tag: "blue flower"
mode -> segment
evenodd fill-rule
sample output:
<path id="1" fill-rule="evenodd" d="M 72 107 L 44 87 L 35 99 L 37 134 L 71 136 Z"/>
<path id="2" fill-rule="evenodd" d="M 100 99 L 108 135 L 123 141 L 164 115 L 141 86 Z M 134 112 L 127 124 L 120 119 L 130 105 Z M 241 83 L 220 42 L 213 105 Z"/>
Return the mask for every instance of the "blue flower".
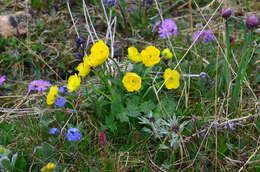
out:
<path id="1" fill-rule="evenodd" d="M 82 138 L 82 134 L 80 132 L 77 128 L 70 128 L 68 131 L 67 135 L 66 136 L 69 142 L 70 141 L 71 142 L 78 141 Z"/>
<path id="2" fill-rule="evenodd" d="M 67 101 L 66 101 L 65 97 L 59 96 L 59 98 L 55 101 L 55 105 L 59 107 L 61 107 L 65 105 Z"/>
<path id="3" fill-rule="evenodd" d="M 59 133 L 59 129 L 57 128 L 52 128 L 49 130 L 49 134 L 55 135 L 55 134 Z"/>
<path id="4" fill-rule="evenodd" d="M 58 89 L 59 94 L 60 93 L 67 93 L 68 91 L 67 86 L 65 85 L 61 87 Z"/>

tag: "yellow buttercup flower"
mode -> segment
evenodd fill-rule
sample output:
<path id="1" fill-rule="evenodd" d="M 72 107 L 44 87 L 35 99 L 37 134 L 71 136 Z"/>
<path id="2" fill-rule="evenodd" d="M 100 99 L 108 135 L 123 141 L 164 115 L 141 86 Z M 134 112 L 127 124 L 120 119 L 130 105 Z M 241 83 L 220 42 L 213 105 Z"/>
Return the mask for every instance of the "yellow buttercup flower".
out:
<path id="1" fill-rule="evenodd" d="M 49 163 L 46 165 L 42 168 L 41 167 L 41 172 L 54 172 L 54 171 L 56 167 L 57 166 L 53 163 Z"/>
<path id="2" fill-rule="evenodd" d="M 122 82 L 124 86 L 127 90 L 129 92 L 137 91 L 141 88 L 141 84 L 142 80 L 140 76 L 139 77 L 136 73 L 128 72 L 130 73 L 126 73 L 126 74 L 123 78 Z"/>
<path id="3" fill-rule="evenodd" d="M 79 73 L 78 75 L 84 77 L 88 75 L 90 71 L 90 67 L 88 63 L 87 62 L 84 62 L 80 63 L 77 67 L 77 71 L 78 69 Z"/>
<path id="4" fill-rule="evenodd" d="M 81 80 L 79 76 L 77 74 L 73 74 L 75 75 L 72 75 L 69 77 L 67 86 L 68 92 L 72 92 L 77 90 L 80 85 Z"/>
<path id="5" fill-rule="evenodd" d="M 145 49 L 141 51 L 143 52 L 141 52 L 143 64 L 147 67 L 151 67 L 160 62 L 160 50 L 153 46 L 149 46 Z"/>
<path id="6" fill-rule="evenodd" d="M 47 96 L 46 102 L 49 106 L 50 105 L 54 104 L 57 98 L 58 94 L 58 87 L 56 86 L 51 86 L 50 90 Z"/>
<path id="7" fill-rule="evenodd" d="M 169 48 L 165 48 L 162 52 L 162 56 L 166 59 L 171 59 L 173 56 L 173 54 Z"/>
<path id="8" fill-rule="evenodd" d="M 128 58 L 133 61 L 136 62 L 141 62 L 142 60 L 142 55 L 138 52 L 137 48 L 136 48 L 132 46 L 133 47 L 129 47 L 128 50 Z"/>
<path id="9" fill-rule="evenodd" d="M 95 67 L 104 63 L 106 59 L 105 59 L 101 56 L 96 55 L 92 54 L 88 55 L 90 56 L 86 56 L 85 55 L 84 60 L 89 66 L 94 67 Z"/>
<path id="10" fill-rule="evenodd" d="M 102 64 L 103 63 L 104 63 L 109 56 L 109 49 L 107 45 L 101 40 L 99 40 L 99 41 L 95 43 L 92 47 L 90 51 L 91 52 L 89 56 L 85 56 L 84 58 L 84 62 L 85 60 L 90 66 L 95 67 Z"/>
<path id="11" fill-rule="evenodd" d="M 180 76 L 179 72 L 175 70 L 171 70 L 170 68 L 167 68 L 165 71 L 163 76 L 165 81 L 165 85 L 167 89 L 176 89 L 178 88 L 180 84 L 179 79 L 180 81 Z"/>

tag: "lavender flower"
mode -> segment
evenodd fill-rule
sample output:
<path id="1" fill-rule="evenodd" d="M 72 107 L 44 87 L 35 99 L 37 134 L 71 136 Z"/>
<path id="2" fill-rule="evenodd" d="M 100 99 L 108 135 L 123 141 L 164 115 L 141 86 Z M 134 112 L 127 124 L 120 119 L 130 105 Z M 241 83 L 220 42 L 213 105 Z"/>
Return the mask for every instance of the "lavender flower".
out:
<path id="1" fill-rule="evenodd" d="M 177 26 L 175 22 L 171 19 L 164 19 L 166 20 L 156 22 L 152 30 L 152 32 L 155 32 L 157 30 L 158 33 L 161 38 L 165 39 L 171 37 L 172 35 L 176 36 L 177 34 Z"/>
<path id="2" fill-rule="evenodd" d="M 4 75 L 2 76 L 0 76 L 0 85 L 4 83 L 6 80 L 6 76 Z"/>
<path id="3" fill-rule="evenodd" d="M 251 15 L 253 16 L 249 16 L 246 20 L 246 24 L 248 28 L 252 28 L 256 27 L 260 24 L 260 20 L 259 19 L 256 15 Z"/>
<path id="4" fill-rule="evenodd" d="M 211 41 L 215 41 L 216 39 L 216 38 L 213 34 L 211 30 L 201 30 L 197 31 L 193 36 L 193 40 L 195 41 L 196 39 L 196 43 L 203 41 L 206 43 L 210 42 Z"/>
<path id="5" fill-rule="evenodd" d="M 49 134 L 54 135 L 58 133 L 59 133 L 59 129 L 57 128 L 52 128 L 49 130 Z"/>
<path id="6" fill-rule="evenodd" d="M 67 135 L 66 136 L 68 140 L 68 141 L 72 142 L 80 140 L 82 138 L 82 134 L 80 132 L 77 128 L 70 128 L 68 131 Z"/>
<path id="7" fill-rule="evenodd" d="M 59 107 L 63 107 L 66 103 L 67 102 L 65 98 L 66 97 L 59 96 L 57 100 L 55 101 L 55 105 Z"/>
<path id="8" fill-rule="evenodd" d="M 31 82 L 28 87 L 28 90 L 30 91 L 34 90 L 39 91 L 41 91 L 39 92 L 47 90 L 50 85 L 51 87 L 51 83 L 49 81 L 39 80 L 35 80 Z"/>
<path id="9" fill-rule="evenodd" d="M 104 5 L 110 8 L 116 5 L 117 4 L 117 0 L 103 0 Z"/>

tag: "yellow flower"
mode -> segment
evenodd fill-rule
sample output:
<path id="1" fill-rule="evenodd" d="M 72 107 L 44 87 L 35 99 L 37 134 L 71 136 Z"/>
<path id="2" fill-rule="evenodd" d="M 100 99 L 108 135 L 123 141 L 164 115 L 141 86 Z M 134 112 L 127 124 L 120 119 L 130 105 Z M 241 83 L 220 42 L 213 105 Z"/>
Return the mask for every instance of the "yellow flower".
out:
<path id="1" fill-rule="evenodd" d="M 69 77 L 67 86 L 68 92 L 72 92 L 77 90 L 80 85 L 81 80 L 79 76 L 77 74 L 73 74 L 75 75 L 72 75 Z"/>
<path id="2" fill-rule="evenodd" d="M 6 149 L 0 146 L 0 155 L 4 153 L 6 150 Z"/>
<path id="3" fill-rule="evenodd" d="M 78 69 L 79 73 L 78 75 L 84 77 L 88 75 L 90 71 L 90 67 L 88 63 L 87 62 L 84 62 L 80 63 L 77 67 L 77 71 Z"/>
<path id="4" fill-rule="evenodd" d="M 169 48 L 165 48 L 162 52 L 162 56 L 166 59 L 171 59 L 173 57 L 173 53 L 171 52 Z"/>
<path id="5" fill-rule="evenodd" d="M 88 64 L 89 66 L 94 67 L 95 67 L 104 63 L 106 59 L 105 59 L 102 57 L 97 55 L 91 54 L 89 56 L 85 56 L 84 58 L 84 62 Z"/>
<path id="6" fill-rule="evenodd" d="M 102 62 L 103 64 L 108 57 L 109 55 L 109 49 L 107 45 L 101 40 L 99 40 L 99 41 L 95 43 L 92 47 L 90 51 L 91 52 L 89 56 L 85 56 L 84 58 L 84 62 L 85 60 L 90 66 L 95 67 L 102 64 Z"/>
<path id="7" fill-rule="evenodd" d="M 138 91 L 141 87 L 141 77 L 139 76 L 135 73 L 129 72 L 130 73 L 126 73 L 126 74 L 123 78 L 122 82 L 124 86 L 127 90 L 129 92 Z"/>
<path id="8" fill-rule="evenodd" d="M 141 54 L 143 58 L 142 59 L 143 62 L 146 67 L 151 67 L 160 62 L 160 50 L 153 46 L 148 46 L 146 49 L 142 50 Z"/>
<path id="9" fill-rule="evenodd" d="M 41 172 L 54 172 L 54 170 L 56 167 L 57 166 L 53 163 L 49 163 L 46 165 L 42 168 L 41 167 Z"/>
<path id="10" fill-rule="evenodd" d="M 138 52 L 137 48 L 133 47 L 129 47 L 128 50 L 128 58 L 133 61 L 136 62 L 141 62 L 142 60 L 142 55 Z"/>
<path id="11" fill-rule="evenodd" d="M 165 71 L 163 76 L 165 81 L 165 85 L 167 89 L 176 89 L 178 88 L 180 84 L 179 79 L 180 81 L 180 76 L 179 72 L 175 70 L 171 70 L 170 68 L 167 68 Z"/>
<path id="12" fill-rule="evenodd" d="M 50 90 L 47 96 L 46 102 L 49 106 L 50 105 L 54 104 L 57 98 L 58 94 L 58 87 L 56 86 L 51 86 Z"/>

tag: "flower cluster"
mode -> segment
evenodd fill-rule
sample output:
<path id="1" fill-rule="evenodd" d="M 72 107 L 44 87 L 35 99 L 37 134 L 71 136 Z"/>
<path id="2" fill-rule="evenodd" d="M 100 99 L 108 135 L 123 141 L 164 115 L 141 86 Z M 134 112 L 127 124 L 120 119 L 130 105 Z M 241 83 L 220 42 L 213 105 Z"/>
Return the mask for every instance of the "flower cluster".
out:
<path id="1" fill-rule="evenodd" d="M 160 37 L 164 39 L 170 38 L 172 35 L 177 36 L 177 26 L 174 20 L 170 19 L 164 19 L 166 20 L 156 22 L 152 30 L 152 32 L 153 32 L 157 31 Z"/>
<path id="2" fill-rule="evenodd" d="M 4 83 L 6 80 L 6 76 L 4 75 L 2 76 L 0 76 L 0 85 Z"/>
<path id="3" fill-rule="evenodd" d="M 207 43 L 211 41 L 215 41 L 216 39 L 216 38 L 213 34 L 211 30 L 200 30 L 196 32 L 193 36 L 193 40 L 197 42 L 196 43 L 203 41 L 203 42 Z"/>
<path id="4" fill-rule="evenodd" d="M 68 141 L 73 142 L 78 141 L 82 138 L 82 134 L 80 132 L 77 128 L 70 128 L 68 131 L 67 135 L 66 136 L 68 140 Z"/>
<path id="5" fill-rule="evenodd" d="M 41 167 L 41 172 L 54 172 L 54 171 L 56 167 L 57 166 L 53 163 L 49 163 L 46 165 L 42 168 Z"/>
<path id="6" fill-rule="evenodd" d="M 28 89 L 29 92 L 34 90 L 37 91 L 41 92 L 47 90 L 50 85 L 51 87 L 51 83 L 49 81 L 39 80 L 35 80 L 33 81 L 29 84 Z"/>
<path id="7" fill-rule="evenodd" d="M 76 73 L 70 76 L 69 76 L 68 80 L 67 85 L 59 88 L 56 86 L 51 87 L 51 88 L 47 96 L 47 100 L 46 101 L 48 105 L 54 104 L 55 102 L 55 105 L 60 107 L 65 105 L 67 101 L 65 97 L 63 96 L 58 95 L 58 93 L 69 93 L 77 91 L 81 83 L 81 78 L 79 77 L 85 77 L 90 73 L 91 67 L 95 67 L 105 62 L 109 56 L 109 49 L 107 45 L 101 40 L 100 40 L 94 44 L 91 48 L 90 51 L 90 55 L 84 57 L 83 62 L 78 65 L 77 68 L 78 74 Z M 82 45 L 85 41 L 84 37 L 80 37 L 75 40 L 78 46 Z"/>
<path id="8" fill-rule="evenodd" d="M 147 47 L 139 53 L 139 51 L 134 47 L 132 46 L 128 48 L 128 58 L 132 61 L 137 62 L 141 62 L 147 67 L 151 67 L 159 63 L 160 61 L 160 50 L 158 49 L 154 46 L 149 46 Z M 128 92 L 138 91 L 141 87 L 142 82 L 142 78 L 137 74 L 132 72 L 129 72 L 124 75 L 122 82 L 124 86 Z M 168 68 L 168 69 L 165 70 L 164 75 L 165 84 L 167 89 L 177 89 L 179 86 L 180 75 L 176 70 L 172 70 Z M 173 54 L 169 48 L 165 48 L 162 52 L 162 57 L 166 59 L 171 59 L 173 56 Z"/>
<path id="9" fill-rule="evenodd" d="M 67 133 L 66 136 L 67 140 L 71 142 L 79 141 L 82 137 L 82 135 L 80 131 L 78 130 L 80 129 L 74 128 L 70 128 Z M 60 132 L 58 128 L 51 128 L 48 133 L 51 135 L 55 135 L 59 133 Z"/>

